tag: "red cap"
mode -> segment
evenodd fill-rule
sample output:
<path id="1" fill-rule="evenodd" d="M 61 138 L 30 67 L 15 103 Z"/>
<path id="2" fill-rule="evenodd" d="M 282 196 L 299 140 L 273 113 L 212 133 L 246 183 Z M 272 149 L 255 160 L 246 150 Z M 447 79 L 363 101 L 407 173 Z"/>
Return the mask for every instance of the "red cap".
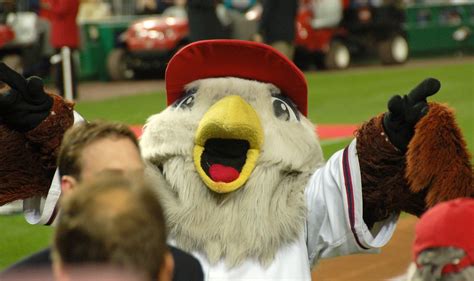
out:
<path id="1" fill-rule="evenodd" d="M 416 236 L 413 249 L 415 260 L 420 253 L 425 250 L 430 248 L 445 247 L 456 247 L 464 250 L 466 254 L 465 258 L 457 265 L 451 266 L 445 266 L 443 273 L 458 271 L 467 266 L 474 265 L 474 199 L 470 198 L 461 198 L 440 203 L 427 211 L 416 225 Z"/>
<path id="2" fill-rule="evenodd" d="M 285 56 L 268 45 L 249 41 L 235 40 L 205 40 L 189 44 L 176 53 L 169 62 L 166 72 L 166 80 L 167 100 L 168 106 L 178 99 L 182 94 L 185 85 L 195 80 L 216 77 L 236 77 L 274 84 L 295 103 L 301 113 L 307 116 L 307 85 L 303 73 L 289 60 Z"/>

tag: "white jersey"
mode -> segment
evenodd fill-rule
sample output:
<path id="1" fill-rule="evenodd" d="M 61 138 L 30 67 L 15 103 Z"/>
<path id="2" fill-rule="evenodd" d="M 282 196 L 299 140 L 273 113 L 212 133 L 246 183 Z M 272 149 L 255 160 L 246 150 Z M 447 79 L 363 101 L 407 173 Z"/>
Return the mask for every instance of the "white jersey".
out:
<path id="1" fill-rule="evenodd" d="M 305 192 L 308 211 L 305 227 L 297 240 L 290 244 L 285 246 L 278 251 L 272 263 L 266 267 L 261 266 L 256 260 L 249 259 L 238 267 L 228 268 L 223 260 L 215 264 L 210 264 L 206 257 L 197 251 L 192 253 L 201 263 L 207 281 L 242 280 L 248 281 L 267 280 L 289 281 L 294 280 L 311 281 L 311 266 L 316 264 L 319 259 L 356 253 L 375 253 L 388 242 L 394 232 L 398 215 L 394 214 L 384 221 L 378 222 L 370 231 L 363 220 L 361 179 L 355 139 L 347 148 L 334 154 L 325 165 L 317 170 L 311 177 Z M 47 198 L 31 198 L 24 201 L 24 215 L 30 224 L 50 224 L 54 219 L 57 208 L 57 202 L 61 193 L 59 176 L 57 170 L 50 188 Z M 84 120 L 79 115 L 75 115 L 75 123 Z M 173 241 L 168 242 L 173 245 Z"/>
<path id="2" fill-rule="evenodd" d="M 313 174 L 306 188 L 306 198 L 308 210 L 305 228 L 295 242 L 280 249 L 277 253 L 272 263 L 267 267 L 261 266 L 257 261 L 249 259 L 238 267 L 228 268 L 223 260 L 212 266 L 204 255 L 198 252 L 191 253 L 201 262 L 206 281 L 243 280 L 248 281 L 267 280 L 290 281 L 298 280 L 311 281 L 311 266 L 317 263 L 319 259 L 356 253 L 375 253 L 388 242 L 394 232 L 398 215 L 393 215 L 384 221 L 377 223 L 370 231 L 363 220 L 361 180 L 359 164 L 356 151 L 356 139 L 347 148 L 334 154 L 327 163 Z"/>
<path id="3" fill-rule="evenodd" d="M 57 168 L 49 189 L 47 197 L 42 197 L 38 196 L 29 198 L 23 200 L 23 212 L 26 219 L 28 223 L 33 224 L 43 224 L 48 225 L 53 224 L 57 214 L 58 210 L 58 206 L 57 206 L 61 192 L 60 183 L 60 178 L 59 173 Z M 76 112 L 74 110 L 74 124 L 76 124 L 84 121 L 84 118 Z"/>

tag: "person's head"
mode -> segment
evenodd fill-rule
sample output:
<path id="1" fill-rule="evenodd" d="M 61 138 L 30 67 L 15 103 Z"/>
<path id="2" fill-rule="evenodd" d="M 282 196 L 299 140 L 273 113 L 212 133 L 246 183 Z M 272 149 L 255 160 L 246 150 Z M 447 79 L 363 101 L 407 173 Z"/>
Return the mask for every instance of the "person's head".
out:
<path id="1" fill-rule="evenodd" d="M 75 125 L 65 133 L 60 149 L 57 162 L 58 167 L 61 178 L 61 187 L 63 191 L 67 191 L 74 187 L 77 183 L 90 178 L 101 171 L 108 170 L 130 171 L 143 170 L 144 166 L 141 157 L 137 139 L 131 130 L 125 124 L 106 122 L 93 122 L 87 123 L 86 122 Z"/>
<path id="2" fill-rule="evenodd" d="M 417 267 L 412 280 L 426 281 L 430 280 L 451 281 L 463 281 L 474 280 L 474 199 L 470 198 L 462 198 L 440 203 L 431 209 L 424 214 L 416 225 L 415 240 L 413 250 L 414 261 Z"/>
<path id="3" fill-rule="evenodd" d="M 61 203 L 62 209 L 54 235 L 53 246 L 53 265 L 55 276 L 60 280 L 67 280 L 74 279 L 71 275 L 81 268 L 106 268 L 118 269 L 137 274 L 140 280 L 157 280 L 164 281 L 171 280 L 173 269 L 173 260 L 166 244 L 166 232 L 164 218 L 160 204 L 156 195 L 144 181 L 136 175 L 132 177 L 119 172 L 108 171 L 97 175 L 93 180 L 85 181 L 63 198 Z"/>

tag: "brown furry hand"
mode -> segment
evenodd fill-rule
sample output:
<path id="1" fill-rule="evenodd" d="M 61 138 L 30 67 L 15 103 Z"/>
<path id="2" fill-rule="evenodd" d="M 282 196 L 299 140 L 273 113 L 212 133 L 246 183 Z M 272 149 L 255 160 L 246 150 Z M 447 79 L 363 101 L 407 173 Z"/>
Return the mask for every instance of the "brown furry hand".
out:
<path id="1" fill-rule="evenodd" d="M 405 174 L 410 186 L 410 190 L 415 193 L 426 192 L 425 202 L 428 208 L 440 202 L 460 197 L 474 197 L 473 174 L 471 161 L 471 157 L 467 149 L 466 143 L 460 129 L 456 123 L 453 111 L 446 106 L 434 103 L 430 103 L 430 109 L 429 114 L 422 118 L 416 125 L 414 137 L 408 146 L 407 156 L 407 166 Z"/>

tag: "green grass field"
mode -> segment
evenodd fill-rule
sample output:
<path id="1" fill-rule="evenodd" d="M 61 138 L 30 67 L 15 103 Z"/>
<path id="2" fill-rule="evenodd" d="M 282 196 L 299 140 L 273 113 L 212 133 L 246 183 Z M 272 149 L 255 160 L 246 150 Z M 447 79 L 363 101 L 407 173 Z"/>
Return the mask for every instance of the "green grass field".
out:
<path id="1" fill-rule="evenodd" d="M 313 122 L 331 124 L 345 123 L 352 124 L 358 124 L 381 112 L 385 111 L 388 99 L 395 94 L 405 94 L 422 80 L 427 77 L 435 77 L 442 81 L 441 91 L 435 96 L 431 100 L 450 104 L 456 111 L 458 121 L 465 135 L 471 154 L 474 148 L 474 63 L 470 63 L 451 65 L 439 65 L 399 68 L 358 69 L 342 72 L 308 73 L 307 77 L 309 88 L 309 117 Z M 119 98 L 98 102 L 81 102 L 75 108 L 89 120 L 98 119 L 121 121 L 130 124 L 143 124 L 148 116 L 161 110 L 165 107 L 165 93 L 158 92 L 129 97 Z M 0 270 L 22 257 L 48 245 L 51 235 L 51 228 L 40 226 L 31 226 L 26 223 L 21 215 L 0 217 Z M 349 140 L 341 140 L 323 145 L 325 154 L 330 155 L 345 145 Z"/>

